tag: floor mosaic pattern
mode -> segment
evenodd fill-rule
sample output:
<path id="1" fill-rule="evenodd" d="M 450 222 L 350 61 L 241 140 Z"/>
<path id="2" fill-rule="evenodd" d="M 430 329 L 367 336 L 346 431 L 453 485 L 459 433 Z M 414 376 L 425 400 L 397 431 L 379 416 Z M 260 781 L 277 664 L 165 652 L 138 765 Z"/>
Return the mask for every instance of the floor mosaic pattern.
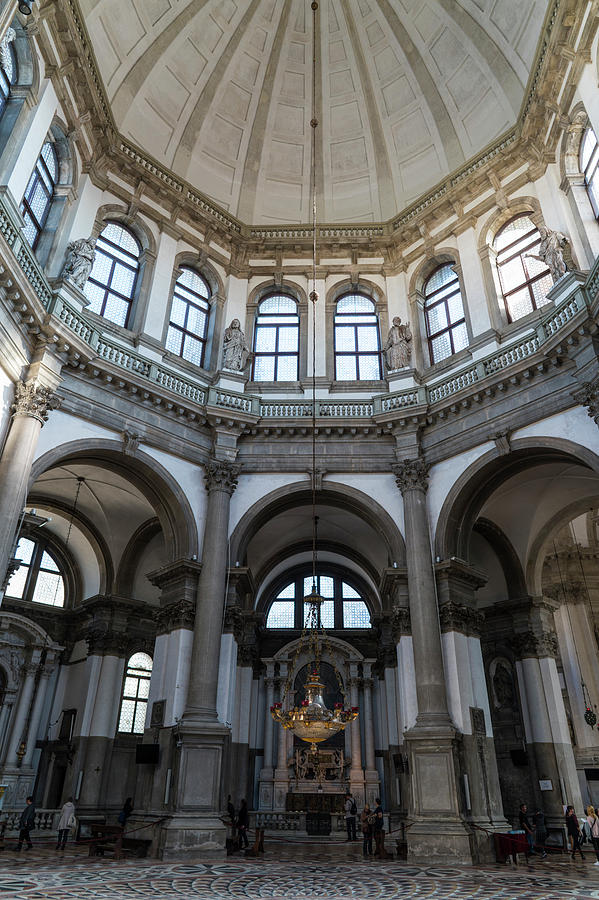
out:
<path id="1" fill-rule="evenodd" d="M 363 860 L 358 846 L 323 849 L 321 845 L 279 845 L 272 843 L 264 857 L 257 860 L 233 857 L 225 861 L 186 863 L 158 863 L 154 861 L 114 861 L 106 859 L 89 859 L 79 848 L 69 848 L 64 856 L 40 849 L 18 854 L 7 848 L 0 856 L 0 899 L 5 900 L 146 900 L 153 897 L 163 900 L 219 900 L 226 897 L 235 900 L 274 900 L 279 897 L 300 900 L 409 900 L 533 900 L 599 900 L 599 867 L 593 866 L 594 856 L 587 854 L 584 862 L 571 862 L 565 855 L 513 868 L 499 865 L 473 868 L 446 866 L 418 866 L 396 861 Z"/>

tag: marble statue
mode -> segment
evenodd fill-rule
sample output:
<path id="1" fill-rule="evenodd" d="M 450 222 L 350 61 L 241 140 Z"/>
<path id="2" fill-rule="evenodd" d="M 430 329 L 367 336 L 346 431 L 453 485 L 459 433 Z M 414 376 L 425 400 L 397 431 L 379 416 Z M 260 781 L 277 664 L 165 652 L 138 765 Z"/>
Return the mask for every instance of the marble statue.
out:
<path id="1" fill-rule="evenodd" d="M 10 48 L 10 43 L 13 42 L 16 37 L 16 31 L 11 27 L 9 27 L 0 42 L 0 64 L 5 71 L 10 72 L 13 65 Z"/>
<path id="2" fill-rule="evenodd" d="M 383 349 L 388 370 L 392 371 L 409 365 L 411 358 L 411 345 L 412 338 L 409 323 L 402 325 L 400 316 L 393 317 L 393 324 L 389 330 L 387 340 Z"/>
<path id="3" fill-rule="evenodd" d="M 62 274 L 65 279 L 69 281 L 81 290 L 83 290 L 93 265 L 95 257 L 95 249 L 96 239 L 91 237 L 87 239 L 82 238 L 71 242 L 67 245 L 67 254 Z"/>
<path id="4" fill-rule="evenodd" d="M 541 241 L 537 254 L 526 254 L 545 263 L 549 269 L 554 282 L 563 276 L 567 269 L 563 253 L 563 248 L 568 242 L 567 237 L 562 233 L 558 231 L 553 231 L 542 225 L 538 229 L 541 237 Z"/>
<path id="5" fill-rule="evenodd" d="M 243 371 L 251 354 L 250 348 L 247 345 L 244 333 L 241 329 L 239 319 L 233 319 L 224 333 L 224 345 L 223 368 L 235 371 Z"/>

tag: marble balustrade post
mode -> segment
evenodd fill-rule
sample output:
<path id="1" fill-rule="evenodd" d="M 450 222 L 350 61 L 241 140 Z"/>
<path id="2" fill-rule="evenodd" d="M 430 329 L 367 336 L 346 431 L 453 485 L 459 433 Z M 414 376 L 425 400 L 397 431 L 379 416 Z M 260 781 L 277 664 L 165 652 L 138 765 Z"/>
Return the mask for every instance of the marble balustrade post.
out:
<path id="1" fill-rule="evenodd" d="M 205 475 L 208 497 L 202 556 L 202 568 L 199 580 L 192 655 L 186 706 L 183 718 L 188 721 L 217 720 L 217 698 L 219 663 L 227 567 L 227 553 L 230 500 L 237 484 L 239 466 L 222 460 L 213 459 L 206 464 Z"/>
<path id="2" fill-rule="evenodd" d="M 52 389 L 34 381 L 18 381 L 15 386 L 15 397 L 11 409 L 12 419 L 0 459 L 0 600 L 4 593 L 6 586 L 4 582 L 8 564 L 15 547 L 15 537 L 26 498 L 28 481 L 41 428 L 47 419 L 49 410 L 57 405 Z"/>

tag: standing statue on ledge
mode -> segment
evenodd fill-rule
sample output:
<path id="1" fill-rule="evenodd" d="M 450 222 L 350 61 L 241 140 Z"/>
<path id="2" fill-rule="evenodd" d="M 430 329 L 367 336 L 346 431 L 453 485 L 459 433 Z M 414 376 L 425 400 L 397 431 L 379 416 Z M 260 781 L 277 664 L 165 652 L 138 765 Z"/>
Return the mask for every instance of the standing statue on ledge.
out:
<path id="1" fill-rule="evenodd" d="M 563 249 L 568 242 L 568 238 L 562 233 L 557 231 L 553 231 L 542 225 L 538 228 L 541 238 L 541 242 L 538 250 L 538 254 L 527 254 L 527 256 L 537 259 L 545 264 L 549 269 L 552 277 L 555 282 L 565 274 L 567 267 L 564 260 Z"/>
<path id="2" fill-rule="evenodd" d="M 95 258 L 95 252 L 96 238 L 90 238 L 86 239 L 80 239 L 70 242 L 67 246 L 67 253 L 65 262 L 62 273 L 63 278 L 69 281 L 81 290 L 83 290 L 93 265 Z"/>
<path id="3" fill-rule="evenodd" d="M 251 356 L 250 348 L 247 345 L 244 333 L 241 329 L 239 320 L 234 318 L 224 333 L 224 343 L 223 368 L 233 371 L 238 371 L 243 372 L 248 360 Z"/>
<path id="4" fill-rule="evenodd" d="M 392 371 L 409 365 L 411 358 L 411 345 L 412 337 L 409 324 L 402 325 L 400 316 L 393 317 L 393 324 L 389 330 L 387 340 L 382 352 L 384 353 L 388 371 Z"/>

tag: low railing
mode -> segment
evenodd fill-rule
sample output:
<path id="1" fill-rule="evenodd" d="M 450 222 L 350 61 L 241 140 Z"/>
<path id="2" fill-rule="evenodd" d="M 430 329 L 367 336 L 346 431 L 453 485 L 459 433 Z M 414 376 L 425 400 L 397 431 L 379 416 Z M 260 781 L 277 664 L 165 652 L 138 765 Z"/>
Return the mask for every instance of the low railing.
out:
<path id="1" fill-rule="evenodd" d="M 305 812 L 267 811 L 257 811 L 249 815 L 251 827 L 265 829 L 266 831 L 287 832 L 297 833 L 306 831 L 306 818 L 309 814 Z M 343 813 L 331 813 L 331 826 L 333 832 L 342 832 L 346 830 L 345 818 Z"/>
<path id="2" fill-rule="evenodd" d="M 35 831 L 55 831 L 61 812 L 59 809 L 37 809 L 35 813 Z M 0 811 L 0 823 L 6 823 L 6 832 L 15 832 L 19 830 L 19 822 L 24 808 L 16 809 L 4 809 Z"/>

